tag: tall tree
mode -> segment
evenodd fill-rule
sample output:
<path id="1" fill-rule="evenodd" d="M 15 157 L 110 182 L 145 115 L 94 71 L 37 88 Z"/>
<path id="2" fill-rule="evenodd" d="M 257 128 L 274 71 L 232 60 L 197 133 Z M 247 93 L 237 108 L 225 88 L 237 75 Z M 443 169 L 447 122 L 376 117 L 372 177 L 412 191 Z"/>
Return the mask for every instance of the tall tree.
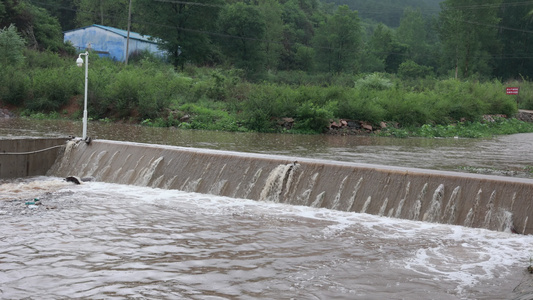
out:
<path id="1" fill-rule="evenodd" d="M 283 49 L 281 55 L 279 68 L 286 70 L 306 70 L 306 66 L 302 65 L 302 56 L 299 54 L 311 52 L 309 48 L 314 35 L 314 27 L 309 15 L 306 12 L 300 5 L 299 0 L 289 0 L 283 3 L 282 10 L 283 32 L 282 37 Z M 313 6 L 311 5 L 303 5 L 309 12 Z"/>
<path id="2" fill-rule="evenodd" d="M 78 11 L 76 18 L 76 22 L 78 26 L 88 26 L 93 24 L 97 24 L 125 29 L 127 25 L 127 16 L 129 0 L 75 0 Z"/>
<path id="3" fill-rule="evenodd" d="M 281 17 L 282 11 L 282 7 L 277 0 L 259 0 L 258 6 L 264 17 L 265 21 L 265 30 L 263 47 L 263 51 L 265 55 L 265 65 L 268 70 L 277 69 L 282 49 L 282 41 L 283 25 Z"/>
<path id="4" fill-rule="evenodd" d="M 321 67 L 322 70 L 338 73 L 343 72 L 356 72 L 357 59 L 361 46 L 361 29 L 360 20 L 356 11 L 352 11 L 348 6 L 344 5 L 339 7 L 334 15 L 326 21 L 321 23 L 316 32 L 314 45 L 317 56 L 317 62 Z"/>
<path id="5" fill-rule="evenodd" d="M 266 28 L 266 23 L 259 9 L 255 6 L 240 2 L 233 4 L 227 5 L 220 14 L 219 23 L 220 32 L 227 37 L 222 37 L 221 46 L 226 55 L 236 67 L 244 69 L 250 75 L 259 72 L 264 62 L 264 56 L 261 47 L 264 40 L 264 36 Z"/>
<path id="6" fill-rule="evenodd" d="M 531 32 L 533 32 L 533 4 L 524 2 L 520 0 L 507 0 L 502 5 L 499 14 L 502 20 L 498 36 L 502 43 L 502 48 L 501 52 L 496 58 L 497 66 L 495 76 L 505 79 L 512 78 L 518 78 L 521 76 L 528 78 L 533 78 L 533 36 Z"/>
<path id="7" fill-rule="evenodd" d="M 186 62 L 197 63 L 211 62 L 213 52 L 212 41 L 211 37 L 215 31 L 215 27 L 219 12 L 223 6 L 222 0 L 197 0 L 193 2 L 169 0 L 135 0 L 133 4 L 134 16 L 134 24 L 144 34 L 148 34 L 160 39 L 162 43 L 160 47 L 168 52 L 171 63 L 176 67 L 183 67 Z"/>
<path id="8" fill-rule="evenodd" d="M 467 77 L 473 74 L 478 73 L 482 75 L 490 75 L 492 72 L 491 62 L 492 56 L 498 51 L 499 45 L 497 38 L 498 26 L 500 19 L 498 15 L 499 6 L 503 0 L 446 0 L 441 3 L 442 10 L 439 16 L 439 30 L 440 36 L 443 46 L 443 66 L 454 69 L 455 77 Z"/>
<path id="9" fill-rule="evenodd" d="M 333 0 L 333 2 L 338 5 L 348 5 L 351 9 L 359 11 L 360 17 L 364 19 L 372 20 L 377 23 L 382 23 L 392 28 L 398 27 L 405 7 L 419 8 L 429 14 L 436 13 L 439 8 L 439 4 L 442 0 L 376 0 Z"/>
<path id="10" fill-rule="evenodd" d="M 23 38 L 19 35 L 15 26 L 11 25 L 8 27 L 0 28 L 0 67 L 15 66 L 19 65 L 24 59 L 23 51 L 25 46 L 25 42 Z"/>
<path id="11" fill-rule="evenodd" d="M 0 2 L 0 20 L 2 20 L 5 16 L 6 12 L 4 3 L 2 2 L 4 1 Z"/>
<path id="12" fill-rule="evenodd" d="M 54 51 L 58 51 L 64 49 L 63 36 L 60 25 L 56 18 L 52 17 L 45 9 L 35 6 L 26 1 L 18 0 L 6 0 L 2 3 L 4 4 L 5 14 L 0 20 L 0 28 L 6 27 L 11 24 L 15 25 L 19 32 L 26 41 L 28 47 L 41 50 L 48 49 Z"/>
<path id="13" fill-rule="evenodd" d="M 396 30 L 396 36 L 398 41 L 401 41 L 408 46 L 407 54 L 407 58 L 421 65 L 425 65 L 436 66 L 435 58 L 434 54 L 435 50 L 430 37 L 434 34 L 430 21 L 424 18 L 420 9 L 407 8 L 404 12 L 404 14 L 400 22 L 400 26 Z"/>
<path id="14" fill-rule="evenodd" d="M 408 47 L 407 45 L 397 41 L 394 31 L 383 23 L 379 23 L 375 28 L 370 39 L 365 48 L 365 55 L 361 58 L 362 60 L 363 70 L 368 72 L 385 71 L 392 73 L 397 72 L 399 65 L 405 60 Z"/>
<path id="15" fill-rule="evenodd" d="M 70 30 L 76 28 L 76 17 L 77 7 L 75 2 L 79 0 L 47 0 L 46 2 L 42 1 L 36 1 L 32 2 L 36 6 L 41 7 L 47 10 L 53 17 L 57 18 L 60 24 L 63 31 Z"/>

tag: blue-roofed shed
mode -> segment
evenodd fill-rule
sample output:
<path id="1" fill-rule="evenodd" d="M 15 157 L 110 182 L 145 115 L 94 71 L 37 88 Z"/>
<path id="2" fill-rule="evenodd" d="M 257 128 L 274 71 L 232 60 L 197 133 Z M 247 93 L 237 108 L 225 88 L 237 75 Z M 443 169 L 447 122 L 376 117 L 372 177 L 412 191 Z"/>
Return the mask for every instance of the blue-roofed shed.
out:
<path id="1" fill-rule="evenodd" d="M 127 31 L 107 26 L 99 25 L 94 25 L 75 29 L 64 32 L 64 42 L 70 41 L 78 50 L 83 51 L 89 48 L 97 52 L 102 57 L 108 57 L 117 61 L 125 61 L 126 55 Z M 130 31 L 129 49 L 129 55 L 136 52 L 147 50 L 158 55 L 163 56 L 164 52 L 159 50 L 157 42 L 149 38 L 151 37 Z"/>

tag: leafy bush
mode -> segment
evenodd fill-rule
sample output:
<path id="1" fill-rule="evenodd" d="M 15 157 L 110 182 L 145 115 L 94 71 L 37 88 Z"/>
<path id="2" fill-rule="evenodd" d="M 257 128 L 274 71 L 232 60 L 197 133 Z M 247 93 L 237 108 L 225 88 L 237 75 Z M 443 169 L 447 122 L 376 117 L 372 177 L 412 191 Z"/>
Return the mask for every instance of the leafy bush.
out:
<path id="1" fill-rule="evenodd" d="M 68 103 L 69 99 L 74 95 L 78 87 L 79 83 L 77 79 L 75 66 L 63 68 L 37 69 L 30 75 L 32 97 L 26 99 L 25 104 L 26 108 L 35 111 L 44 111 L 48 112 L 53 110 L 57 110 Z"/>
<path id="2" fill-rule="evenodd" d="M 411 59 L 400 64 L 398 71 L 398 76 L 405 79 L 412 78 L 424 78 L 433 74 L 433 71 L 431 67 L 425 66 L 420 65 L 413 61 Z"/>
<path id="3" fill-rule="evenodd" d="M 404 137 L 409 136 L 432 137 L 455 137 L 476 138 L 487 137 L 504 134 L 511 134 L 529 132 L 533 132 L 533 124 L 520 121 L 514 118 L 509 119 L 501 118 L 496 118 L 494 122 L 462 122 L 454 124 L 444 125 L 432 125 L 428 124 L 418 127 L 411 127 L 407 129 L 403 128 L 398 129 L 394 128 L 387 128 L 381 131 L 379 134 L 385 136 L 389 136 Z"/>
<path id="4" fill-rule="evenodd" d="M 170 79 L 173 75 L 162 72 L 157 72 L 149 76 L 145 76 L 143 89 L 139 91 L 138 107 L 140 118 L 156 118 L 161 117 L 161 114 L 165 109 L 169 107 L 173 99 L 182 91 L 182 87 L 179 81 Z"/>
<path id="5" fill-rule="evenodd" d="M 398 88 L 394 88 L 382 93 L 382 97 L 380 100 L 384 109 L 387 113 L 385 115 L 385 120 L 397 122 L 403 126 L 419 126 L 431 121 L 431 109 L 428 105 L 425 94 L 419 93 L 406 92 Z"/>
<path id="6" fill-rule="evenodd" d="M 378 73 L 375 73 L 368 75 L 356 81 L 355 85 L 356 87 L 361 89 L 376 90 L 385 90 L 393 87 L 393 82 L 389 79 L 385 78 L 384 74 Z"/>
<path id="7" fill-rule="evenodd" d="M 306 102 L 300 106 L 297 110 L 296 121 L 294 127 L 295 131 L 309 132 L 322 133 L 328 128 L 330 120 L 334 117 L 332 107 L 336 106 L 336 102 L 330 102 L 327 106 L 323 107 L 318 106 L 311 102 Z"/>
<path id="8" fill-rule="evenodd" d="M 501 114 L 506 115 L 510 117 L 515 115 L 517 113 L 517 109 L 516 98 L 512 96 L 506 95 L 504 86 L 501 82 L 497 81 L 492 81 L 490 82 L 473 84 L 475 85 L 472 88 L 472 93 L 474 97 L 483 101 L 486 105 L 486 109 L 482 114 Z"/>
<path id="9" fill-rule="evenodd" d="M 147 58 L 127 66 L 90 54 L 88 104 L 90 116 L 99 119 L 128 119 L 152 126 L 179 126 L 183 128 L 236 131 L 249 130 L 263 132 L 279 131 L 278 121 L 283 118 L 295 119 L 291 132 L 304 133 L 318 133 L 328 127 L 330 121 L 339 118 L 370 122 L 376 124 L 382 121 L 390 121 L 403 126 L 398 129 L 384 130 L 383 135 L 404 136 L 411 135 L 428 136 L 480 136 L 488 129 L 491 133 L 530 130 L 528 126 L 517 123 L 498 121 L 497 125 L 481 122 L 483 114 L 504 114 L 511 117 L 516 111 L 516 97 L 505 95 L 505 86 L 516 85 L 521 87 L 522 107 L 528 104 L 528 91 L 533 85 L 527 81 L 510 83 L 448 80 L 439 80 L 429 77 L 423 80 L 405 79 L 401 81 L 388 74 L 376 73 L 361 76 L 354 81 L 352 75 L 337 76 L 323 73 L 283 72 L 267 74 L 270 82 L 255 83 L 242 79 L 246 75 L 240 70 L 230 70 L 186 67 L 188 74 L 176 72 L 172 67 Z M 64 59 L 51 52 L 36 52 L 27 50 L 25 64 L 15 67 L 5 67 L 0 74 L 0 99 L 4 104 L 25 105 L 28 114 L 43 117 L 50 116 L 74 97 L 83 102 L 84 80 L 84 68 L 77 68 L 73 62 L 75 58 Z M 179 122 L 185 114 L 191 115 L 188 122 Z M 279 83 L 287 78 L 291 84 Z"/>
<path id="10" fill-rule="evenodd" d="M 239 117 L 239 118 L 245 127 L 251 130 L 261 132 L 268 132 L 273 130 L 274 120 L 273 120 L 275 113 L 275 104 L 273 100 L 280 90 L 273 88 L 271 89 L 269 85 L 262 85 L 253 90 L 250 95 L 248 100 L 243 105 L 243 110 Z M 279 101 L 283 103 L 284 98 Z"/>
<path id="11" fill-rule="evenodd" d="M 506 95 L 506 97 L 513 101 L 518 103 L 518 108 L 523 109 L 529 110 L 533 110 L 533 83 L 524 79 L 520 81 L 514 81 L 506 82 L 503 88 L 510 87 L 520 87 L 519 94 L 520 95 L 516 96 Z"/>
<path id="12" fill-rule="evenodd" d="M 113 100 L 109 95 L 110 91 L 108 87 L 110 83 L 114 82 L 119 72 L 119 68 L 111 61 L 106 59 L 101 59 L 97 60 L 91 59 L 91 66 L 89 71 L 88 88 L 88 109 L 90 115 L 98 119 L 109 117 L 111 117 L 111 111 L 113 107 Z M 84 83 L 82 82 L 77 93 L 83 95 Z M 80 101 L 83 101 L 83 97 L 80 97 Z M 81 77 L 77 76 L 82 81 Z"/>
<path id="13" fill-rule="evenodd" d="M 58 54 L 51 51 L 44 51 L 40 52 L 27 50 L 24 53 L 26 60 L 26 67 L 30 69 L 61 68 L 69 67 L 75 65 L 75 58 L 68 59 L 62 58 Z"/>
<path id="14" fill-rule="evenodd" d="M 347 94 L 345 100 L 339 100 L 335 116 L 339 118 L 366 121 L 373 123 L 377 123 L 384 120 L 385 114 L 386 113 L 384 109 L 377 100 L 376 93 L 363 91 L 356 89 L 352 89 L 351 93 Z"/>
<path id="15" fill-rule="evenodd" d="M 487 107 L 488 107 L 487 103 L 482 101 L 479 97 L 477 97 L 472 93 L 475 87 L 475 83 L 463 82 L 454 79 L 439 81 L 435 86 L 434 91 L 440 99 L 436 105 L 436 109 L 441 111 L 452 120 L 468 120 L 473 121 L 477 120 L 488 111 Z"/>
<path id="16" fill-rule="evenodd" d="M 203 106 L 192 104 L 187 104 L 180 107 L 180 111 L 181 110 L 188 113 L 192 116 L 190 124 L 190 128 L 195 129 L 217 130 L 234 131 L 239 131 L 238 124 L 234 117 L 230 115 L 226 112 L 218 109 L 214 109 Z"/>
<path id="17" fill-rule="evenodd" d="M 5 104 L 9 104 L 19 106 L 23 104 L 24 100 L 28 97 L 29 93 L 30 81 L 28 75 L 23 72 L 18 71 L 16 68 L 10 66 L 2 68 L 4 69 L 0 73 L 0 100 Z"/>
<path id="18" fill-rule="evenodd" d="M 114 81 L 110 82 L 108 86 L 107 102 L 111 106 L 118 118 L 133 117 L 138 117 L 131 113 L 138 107 L 140 95 L 145 83 L 144 78 L 137 76 L 138 74 L 131 68 L 126 68 L 117 74 Z"/>

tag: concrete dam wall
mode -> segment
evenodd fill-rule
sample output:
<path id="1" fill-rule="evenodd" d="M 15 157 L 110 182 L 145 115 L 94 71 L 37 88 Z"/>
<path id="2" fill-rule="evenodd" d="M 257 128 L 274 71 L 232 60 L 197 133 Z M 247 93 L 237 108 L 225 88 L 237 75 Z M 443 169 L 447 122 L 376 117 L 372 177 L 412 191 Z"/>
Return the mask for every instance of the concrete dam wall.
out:
<path id="1" fill-rule="evenodd" d="M 59 154 L 69 138 L 19 138 L 17 139 L 0 139 L 0 178 L 14 178 L 41 175 L 45 175 L 56 160 Z"/>
<path id="2" fill-rule="evenodd" d="M 527 218 L 533 213 L 533 179 L 524 179 L 384 166 L 245 153 L 99 140 L 88 143 L 70 141 L 47 175 L 62 177 L 70 176 L 91 177 L 98 181 L 171 189 L 263 201 L 268 201 L 364 213 L 405 219 L 484 228 L 501 231 L 506 230 L 527 234 L 533 233 L 533 222 Z"/>

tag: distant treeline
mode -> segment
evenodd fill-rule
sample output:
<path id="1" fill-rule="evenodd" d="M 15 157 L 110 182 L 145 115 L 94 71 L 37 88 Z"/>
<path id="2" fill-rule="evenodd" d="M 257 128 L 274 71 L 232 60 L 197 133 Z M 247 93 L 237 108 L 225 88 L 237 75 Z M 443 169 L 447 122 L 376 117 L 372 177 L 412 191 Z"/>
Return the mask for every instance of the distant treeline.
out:
<path id="1" fill-rule="evenodd" d="M 403 16 L 406 8 L 412 8 L 419 9 L 425 17 L 432 17 L 438 15 L 440 8 L 440 4 L 444 0 L 404 0 L 400 1 L 396 0 L 332 0 L 324 2 L 332 2 L 338 5 L 348 5 L 349 8 L 353 10 L 357 10 L 363 19 L 378 23 L 382 23 L 390 27 L 398 27 Z"/>
<path id="2" fill-rule="evenodd" d="M 533 76 L 533 2 L 517 0 L 460 0 L 431 1 L 413 0 L 364 0 L 356 1 L 336 0 L 332 3 L 316 0 L 206 0 L 182 1 L 172 0 L 131 0 L 131 30 L 163 39 L 162 48 L 169 52 L 168 62 L 180 69 L 187 65 L 243 69 L 248 79 L 261 80 L 268 72 L 289 71 L 302 71 L 307 73 L 356 74 L 384 72 L 412 78 L 432 76 L 485 79 L 527 79 Z M 13 24 L 24 39 L 27 47 L 66 53 L 70 51 L 62 41 L 62 31 L 93 24 L 99 24 L 127 29 L 129 0 L 106 1 L 102 0 L 8 0 L 0 2 L 0 29 Z M 1 51 L 9 51 L 9 47 L 3 47 Z"/>

